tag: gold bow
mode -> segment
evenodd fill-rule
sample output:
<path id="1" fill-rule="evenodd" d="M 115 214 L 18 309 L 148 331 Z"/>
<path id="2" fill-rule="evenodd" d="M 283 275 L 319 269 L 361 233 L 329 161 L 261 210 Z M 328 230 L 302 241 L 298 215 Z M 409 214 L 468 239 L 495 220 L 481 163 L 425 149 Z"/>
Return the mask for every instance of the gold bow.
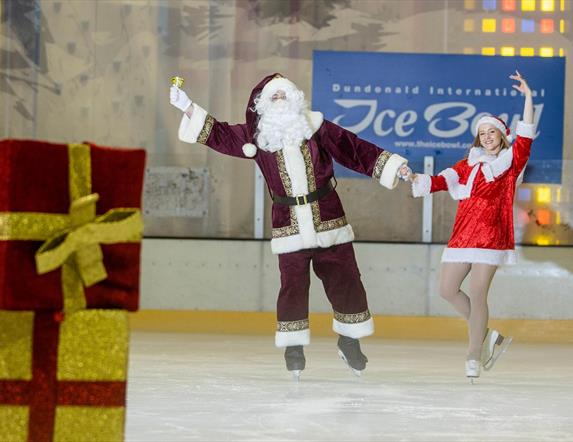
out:
<path id="1" fill-rule="evenodd" d="M 10 212 L 0 213 L 0 240 L 41 240 L 45 241 L 36 254 L 36 267 L 39 275 L 62 267 L 62 285 L 65 311 L 69 312 L 86 308 L 84 288 L 108 278 L 103 262 L 103 255 L 100 244 L 104 244 L 140 242 L 143 230 L 143 223 L 140 210 L 136 208 L 115 208 L 96 218 L 96 204 L 99 198 L 98 193 L 91 193 L 91 159 L 89 146 L 84 144 L 69 144 L 68 149 L 69 159 L 70 209 L 68 214 L 56 214 L 29 212 Z"/>

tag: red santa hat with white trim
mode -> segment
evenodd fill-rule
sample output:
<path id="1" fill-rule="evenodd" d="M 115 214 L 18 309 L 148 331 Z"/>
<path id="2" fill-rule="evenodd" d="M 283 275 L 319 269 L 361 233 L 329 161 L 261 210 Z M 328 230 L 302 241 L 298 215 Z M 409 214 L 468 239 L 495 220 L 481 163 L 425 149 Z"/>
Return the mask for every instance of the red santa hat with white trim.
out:
<path id="1" fill-rule="evenodd" d="M 246 122 L 249 134 L 250 142 L 246 143 L 241 147 L 245 156 L 251 158 L 256 155 L 257 151 L 255 136 L 257 129 L 258 115 L 255 109 L 255 99 L 265 90 L 271 88 L 279 90 L 283 86 L 287 85 L 295 86 L 292 82 L 279 73 L 275 73 L 265 77 L 253 88 L 247 105 L 246 114 Z"/>
<path id="2" fill-rule="evenodd" d="M 490 124 L 497 128 L 502 134 L 506 137 L 507 141 L 511 143 L 512 139 L 511 132 L 509 128 L 504 121 L 500 118 L 494 115 L 488 115 L 481 117 L 478 121 L 476 125 L 476 131 L 479 132 L 479 127 L 483 124 Z"/>

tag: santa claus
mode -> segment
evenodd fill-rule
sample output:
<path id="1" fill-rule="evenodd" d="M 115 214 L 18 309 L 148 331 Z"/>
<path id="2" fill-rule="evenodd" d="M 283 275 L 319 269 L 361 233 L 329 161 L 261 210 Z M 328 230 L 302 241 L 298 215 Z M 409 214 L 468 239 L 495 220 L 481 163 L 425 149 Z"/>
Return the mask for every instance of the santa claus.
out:
<path id="1" fill-rule="evenodd" d="M 354 233 L 346 217 L 334 183 L 333 160 L 348 168 L 373 178 L 387 188 L 392 189 L 396 186 L 400 169 L 407 163 L 405 159 L 358 137 L 353 133 L 325 119 L 321 113 L 310 111 L 303 92 L 293 83 L 278 73 L 266 77 L 253 89 L 247 106 L 245 123 L 232 125 L 218 121 L 190 99 L 182 90 L 173 85 L 170 92 L 170 103 L 184 112 L 179 129 L 179 139 L 189 143 L 200 143 L 224 154 L 256 161 L 273 196 L 271 250 L 278 255 L 281 283 L 277 304 L 277 327 L 275 342 L 277 347 L 285 348 L 286 368 L 298 378 L 305 365 L 303 347 L 310 343 L 308 302 L 311 263 L 316 274 L 322 281 L 333 310 L 333 329 L 338 335 L 338 354 L 358 376 L 365 367 L 367 359 L 360 349 L 359 339 L 372 334 L 374 328 L 353 250 Z"/>

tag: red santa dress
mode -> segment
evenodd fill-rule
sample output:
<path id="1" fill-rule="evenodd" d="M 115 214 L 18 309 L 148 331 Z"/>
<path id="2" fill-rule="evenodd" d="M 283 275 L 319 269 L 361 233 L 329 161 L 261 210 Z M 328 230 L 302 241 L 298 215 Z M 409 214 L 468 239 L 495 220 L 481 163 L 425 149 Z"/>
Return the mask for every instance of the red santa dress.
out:
<path id="1" fill-rule="evenodd" d="M 516 129 L 517 137 L 512 147 L 503 150 L 497 155 L 489 155 L 482 147 L 473 147 L 467 158 L 434 176 L 419 173 L 412 187 L 413 196 L 418 197 L 439 191 L 447 190 L 454 199 L 460 201 L 458 207 L 451 237 L 442 255 L 442 262 L 481 263 L 496 265 L 517 263 L 514 247 L 513 203 L 516 188 L 521 181 L 522 173 L 529 158 L 531 145 L 534 133 L 534 125 L 519 121 Z"/>

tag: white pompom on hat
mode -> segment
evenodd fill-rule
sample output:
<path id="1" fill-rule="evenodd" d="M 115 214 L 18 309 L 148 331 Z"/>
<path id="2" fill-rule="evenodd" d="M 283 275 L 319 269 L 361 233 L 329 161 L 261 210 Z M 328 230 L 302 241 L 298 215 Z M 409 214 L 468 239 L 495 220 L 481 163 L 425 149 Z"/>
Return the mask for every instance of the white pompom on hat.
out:
<path id="1" fill-rule="evenodd" d="M 244 153 L 245 157 L 252 158 L 256 155 L 257 151 L 257 147 L 254 144 L 250 143 L 245 143 L 242 147 L 243 155 Z"/>
<path id="2" fill-rule="evenodd" d="M 479 134 L 479 127 L 483 124 L 490 124 L 497 128 L 505 137 L 511 144 L 512 138 L 511 133 L 509 128 L 504 121 L 500 118 L 496 116 L 492 115 L 488 115 L 479 119 L 476 125 L 476 130 Z"/>

